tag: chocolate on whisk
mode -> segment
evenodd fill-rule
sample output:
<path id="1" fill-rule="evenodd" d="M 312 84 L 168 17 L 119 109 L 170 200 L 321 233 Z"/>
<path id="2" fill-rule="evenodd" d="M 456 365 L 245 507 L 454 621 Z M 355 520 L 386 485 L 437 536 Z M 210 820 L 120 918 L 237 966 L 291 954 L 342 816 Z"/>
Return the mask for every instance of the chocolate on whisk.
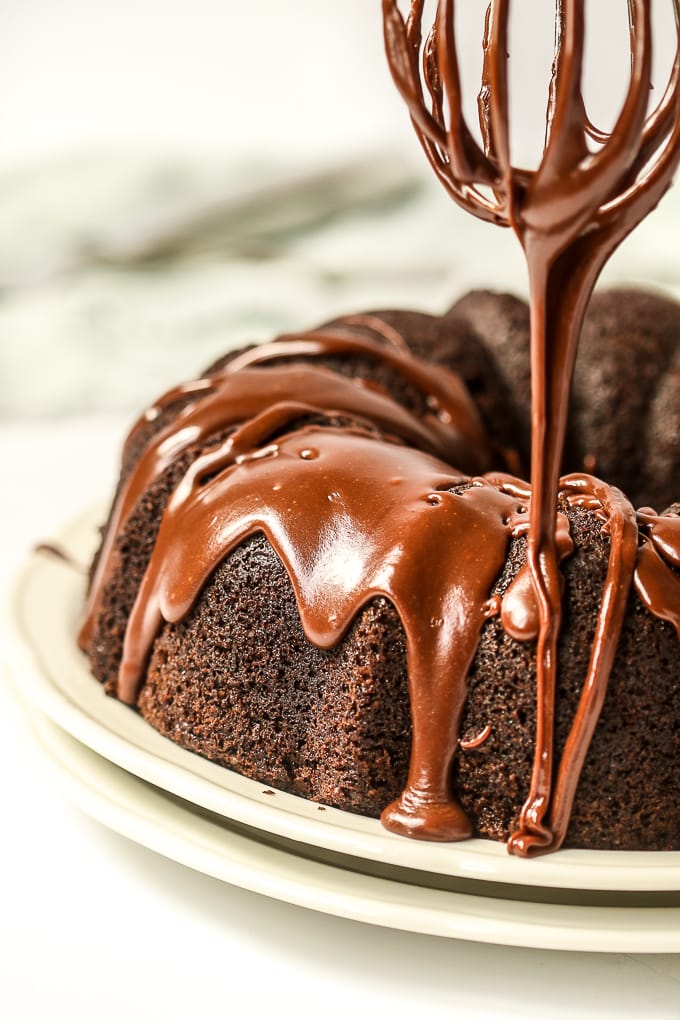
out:
<path id="1" fill-rule="evenodd" d="M 487 9 L 483 43 L 484 61 L 478 105 L 481 144 L 476 140 L 464 116 L 457 44 L 454 0 L 439 0 L 430 31 L 423 33 L 425 0 L 412 0 L 407 17 L 402 16 L 396 0 L 383 0 L 386 52 L 394 80 L 407 104 L 418 138 L 438 178 L 455 202 L 477 217 L 515 230 L 527 261 L 531 318 L 532 407 L 531 500 L 527 558 L 540 612 L 537 658 L 537 702 L 538 726 L 532 783 L 512 845 L 525 852 L 550 846 L 554 838 L 550 822 L 554 759 L 553 737 L 557 672 L 557 647 L 562 611 L 555 515 L 572 377 L 585 312 L 597 279 L 614 250 L 659 201 L 670 184 L 680 158 L 680 2 L 673 0 L 678 42 L 668 85 L 658 105 L 648 114 L 652 65 L 652 5 L 645 0 L 628 0 L 631 67 L 626 97 L 611 133 L 596 131 L 587 116 L 582 90 L 586 21 L 585 0 L 557 0 L 555 46 L 547 103 L 545 143 L 537 168 L 529 170 L 512 165 L 508 65 L 510 0 L 492 0 Z M 633 566 L 619 589 L 617 623 L 594 642 L 591 664 L 612 660 Z M 608 670 L 594 670 L 583 696 L 592 700 L 588 729 L 592 734 L 606 688 Z M 603 594 L 603 604 L 615 595 L 611 589 Z M 600 145 L 592 152 L 589 139 Z"/>

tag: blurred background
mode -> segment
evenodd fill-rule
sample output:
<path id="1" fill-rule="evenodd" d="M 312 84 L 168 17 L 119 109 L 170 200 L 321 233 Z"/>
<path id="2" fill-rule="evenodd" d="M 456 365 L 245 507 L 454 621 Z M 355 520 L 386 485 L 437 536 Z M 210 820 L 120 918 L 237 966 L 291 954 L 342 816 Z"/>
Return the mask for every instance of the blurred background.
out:
<path id="1" fill-rule="evenodd" d="M 455 208 L 431 178 L 385 65 L 379 0 L 118 0 L 3 0 L 0 51 L 0 409 L 0 421 L 95 412 L 133 412 L 178 378 L 195 373 L 228 346 L 307 326 L 344 311 L 403 304 L 439 311 L 471 285 L 524 290 L 524 274 L 519 248 L 508 233 L 484 226 Z M 544 0 L 516 3 L 510 49 L 522 55 L 511 64 L 515 158 L 532 163 L 542 136 L 554 6 Z M 625 0 L 599 0 L 588 5 L 590 24 L 586 96 L 593 119 L 606 128 L 617 113 L 629 64 Z M 629 244 L 609 272 L 610 278 L 644 278 L 674 284 L 677 249 L 667 218 L 680 208 L 677 202 Z M 484 0 L 466 0 L 458 15 L 467 110 L 473 119 L 481 56 Z M 656 4 L 658 96 L 668 71 L 672 17 L 670 1 Z"/>

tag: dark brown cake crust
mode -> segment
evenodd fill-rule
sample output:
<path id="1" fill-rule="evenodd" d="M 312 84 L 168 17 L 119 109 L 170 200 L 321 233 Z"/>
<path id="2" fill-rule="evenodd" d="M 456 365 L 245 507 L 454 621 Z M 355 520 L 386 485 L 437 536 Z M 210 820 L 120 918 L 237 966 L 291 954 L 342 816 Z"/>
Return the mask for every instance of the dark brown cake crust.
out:
<path id="1" fill-rule="evenodd" d="M 406 659 L 403 631 L 394 609 L 378 599 L 358 619 L 344 643 L 327 653 L 309 644 L 302 632 L 293 592 L 281 563 L 261 536 L 249 540 L 219 567 L 190 618 L 175 626 L 165 625 L 156 643 L 138 707 L 149 723 L 175 742 L 263 784 L 374 818 L 405 785 L 410 746 Z M 633 597 L 602 715 L 583 770 L 565 846 L 635 850 L 680 848 L 680 776 L 677 769 L 680 717 L 680 680 L 677 667 L 677 638 L 670 625 L 651 616 Z M 491 724 L 491 734 L 477 750 L 460 750 L 454 770 L 453 784 L 479 835 L 503 841 L 513 831 L 530 782 L 535 736 L 534 646 L 510 640 L 496 619 L 486 623 L 471 674 L 462 735 L 470 738 Z M 583 683 L 609 547 L 593 514 L 572 508 L 568 512 L 577 551 L 565 566 L 565 621 L 560 648 L 561 677 L 557 714 L 557 744 L 562 749 Z M 524 561 L 524 538 L 514 541 L 497 591 L 502 594 Z M 641 665 L 640 647 L 647 649 Z"/>
<path id="2" fill-rule="evenodd" d="M 613 290 L 595 294 L 590 303 L 576 363 L 562 473 L 586 470 L 621 488 L 636 506 L 665 507 L 675 495 L 669 482 L 680 477 L 680 305 L 660 295 L 630 290 Z M 411 311 L 383 310 L 371 313 L 399 330 L 415 354 L 459 373 L 479 410 L 485 427 L 498 454 L 509 456 L 509 468 L 525 476 L 528 469 L 530 441 L 530 409 L 529 310 L 525 303 L 512 295 L 476 290 L 455 303 L 442 318 Z"/>
<path id="3" fill-rule="evenodd" d="M 649 505 L 661 510 L 677 496 L 676 484 L 680 474 L 680 305 L 660 295 L 632 290 L 615 290 L 596 293 L 590 301 L 575 367 L 562 474 L 585 470 L 620 488 L 635 506 Z M 455 304 L 445 316 L 443 334 L 449 336 L 449 354 L 438 346 L 433 358 L 461 373 L 477 402 L 487 427 L 495 437 L 502 421 L 502 434 L 513 443 L 520 456 L 521 473 L 526 474 L 530 442 L 529 307 L 510 295 L 474 291 Z M 476 367 L 468 367 L 460 350 L 484 349 L 484 373 L 476 376 Z M 487 396 L 488 391 L 502 394 L 503 405 Z"/>
<path id="4" fill-rule="evenodd" d="M 593 849 L 662 850 L 680 849 L 680 773 L 677 767 L 680 746 L 680 678 L 677 635 L 671 625 L 650 615 L 632 592 L 602 713 L 582 771 L 564 845 Z M 512 641 L 495 618 L 486 625 L 471 675 L 462 734 L 479 732 L 489 722 L 493 732 L 479 749 L 460 752 L 453 780 L 466 808 L 474 815 L 480 833 L 505 840 L 513 829 L 529 783 L 533 761 L 535 717 L 535 661 L 533 644 Z M 556 746 L 561 754 L 578 701 L 592 644 L 595 618 L 609 558 L 609 541 L 602 533 L 601 522 L 589 511 L 565 508 L 576 550 L 564 565 L 564 616 L 559 649 L 560 678 L 556 714 Z M 515 541 L 497 589 L 502 593 L 524 558 L 525 539 Z"/>
<path id="5" fill-rule="evenodd" d="M 384 599 L 376 599 L 362 612 L 339 647 L 324 651 L 305 639 L 288 574 L 263 535 L 249 538 L 217 567 L 191 614 L 179 624 L 164 624 L 155 643 L 138 707 L 149 723 L 178 744 L 269 786 L 375 818 L 405 787 L 411 740 L 405 636 L 396 610 Z M 677 637 L 671 625 L 651 615 L 632 594 L 604 707 L 581 777 L 565 844 L 587 848 L 680 850 L 680 664 Z M 460 749 L 454 762 L 453 785 L 478 835 L 505 840 L 514 830 L 529 787 L 535 751 L 535 645 L 510 639 L 497 617 L 485 623 L 468 682 L 468 696 L 462 724 L 462 742 L 492 728 L 478 748 Z M 416 313 L 380 312 L 379 319 L 397 328 L 415 353 L 460 372 L 487 423 L 502 466 L 527 455 L 528 423 L 521 395 L 528 379 L 528 320 L 524 304 L 504 295 L 477 294 L 463 300 L 441 319 Z M 116 540 L 117 567 L 105 589 L 90 648 L 93 673 L 114 693 L 127 619 L 152 552 L 164 506 L 196 455 L 228 431 L 184 452 L 145 492 Z M 567 736 L 583 682 L 609 555 L 609 543 L 594 512 L 565 506 L 577 550 L 565 563 L 564 617 L 560 640 L 556 743 L 559 752 Z M 646 297 L 644 323 L 635 319 L 631 328 L 646 330 L 646 355 L 668 364 L 677 357 L 680 311 Z M 418 394 L 390 370 L 363 358 L 324 358 L 322 363 L 346 374 L 376 382 L 408 406 L 421 410 Z M 606 295 L 596 300 L 587 334 L 599 350 L 615 332 L 617 309 L 627 309 L 628 298 Z M 660 475 L 640 482 L 639 489 L 666 502 L 679 454 L 670 434 L 656 455 L 661 462 Z M 572 438 L 570 455 L 582 457 L 597 447 L 589 438 L 616 400 L 613 383 L 599 410 L 580 411 L 580 438 Z M 671 383 L 650 369 L 643 389 L 648 399 L 670 406 L 671 431 L 678 406 Z M 141 431 L 121 474 L 124 479 L 145 444 L 184 404 L 179 400 Z M 512 539 L 507 562 L 493 594 L 502 594 L 525 560 L 525 538 Z M 574 398 L 577 419 L 588 380 L 590 349 L 584 337 L 583 381 Z M 623 405 L 637 413 L 621 384 Z M 603 449 L 615 441 L 606 431 Z M 641 370 L 636 358 L 627 371 Z M 593 385 L 602 389 L 602 371 Z"/>

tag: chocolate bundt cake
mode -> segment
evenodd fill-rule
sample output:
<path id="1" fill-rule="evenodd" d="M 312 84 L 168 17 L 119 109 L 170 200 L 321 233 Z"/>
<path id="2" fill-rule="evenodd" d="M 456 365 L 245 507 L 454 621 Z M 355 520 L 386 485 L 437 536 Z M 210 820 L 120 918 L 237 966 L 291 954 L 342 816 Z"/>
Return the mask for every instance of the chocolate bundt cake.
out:
<path id="1" fill-rule="evenodd" d="M 394 310 L 350 317 L 226 357 L 197 379 L 166 394 L 139 420 L 126 442 L 118 490 L 93 570 L 81 644 L 106 692 L 136 707 L 153 727 L 185 748 L 275 788 L 371 817 L 408 836 L 446 840 L 475 835 L 510 840 L 529 792 L 537 740 L 536 679 L 537 604 L 525 555 L 531 494 L 526 478 L 529 443 L 529 310 L 512 296 L 481 292 L 467 295 L 442 317 Z M 563 586 L 552 748 L 551 847 L 680 850 L 680 504 L 675 503 L 680 465 L 680 305 L 652 294 L 619 291 L 595 296 L 587 318 L 574 380 L 571 416 L 555 520 Z"/>
<path id="2" fill-rule="evenodd" d="M 631 66 L 629 87 L 611 133 L 601 132 L 589 120 L 580 84 L 585 45 L 583 4 L 559 2 L 543 152 L 535 170 L 512 166 L 508 76 L 510 4 L 490 4 L 485 22 L 478 132 L 469 129 L 463 108 L 453 2 L 439 0 L 429 32 L 423 0 L 413 0 L 405 17 L 397 0 L 382 0 L 387 60 L 426 157 L 453 200 L 473 215 L 515 231 L 526 258 L 531 304 L 489 293 L 470 294 L 440 318 L 409 312 L 381 312 L 351 317 L 226 358 L 197 380 L 166 394 L 135 426 L 125 446 L 120 484 L 95 566 L 80 641 L 107 692 L 138 708 L 153 727 L 192 751 L 282 790 L 381 819 L 391 831 L 416 838 L 457 841 L 474 834 L 507 841 L 509 851 L 526 856 L 561 847 L 680 850 L 680 502 L 680 307 L 660 297 L 623 291 L 590 298 L 610 254 L 662 198 L 680 161 L 680 25 L 669 85 L 648 115 L 652 54 L 649 4 L 629 3 Z"/>

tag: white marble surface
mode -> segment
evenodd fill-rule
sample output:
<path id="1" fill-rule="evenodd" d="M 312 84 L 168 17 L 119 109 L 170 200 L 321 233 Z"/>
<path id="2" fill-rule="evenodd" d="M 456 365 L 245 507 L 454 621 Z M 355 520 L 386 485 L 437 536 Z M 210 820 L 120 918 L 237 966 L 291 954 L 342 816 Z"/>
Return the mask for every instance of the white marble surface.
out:
<path id="1" fill-rule="evenodd" d="M 468 288 L 479 286 L 525 293 L 525 272 L 519 247 L 512 233 L 481 223 L 454 206 L 415 162 L 391 150 L 371 151 L 342 165 L 239 159 L 119 155 L 46 161 L 22 173 L 0 170 L 0 419 L 123 410 L 132 414 L 177 381 L 191 377 L 230 347 L 313 325 L 349 311 L 405 306 L 439 313 Z M 675 189 L 611 261 L 602 283 L 645 281 L 677 290 L 680 286 L 675 225 L 680 222 L 680 189 Z"/>

